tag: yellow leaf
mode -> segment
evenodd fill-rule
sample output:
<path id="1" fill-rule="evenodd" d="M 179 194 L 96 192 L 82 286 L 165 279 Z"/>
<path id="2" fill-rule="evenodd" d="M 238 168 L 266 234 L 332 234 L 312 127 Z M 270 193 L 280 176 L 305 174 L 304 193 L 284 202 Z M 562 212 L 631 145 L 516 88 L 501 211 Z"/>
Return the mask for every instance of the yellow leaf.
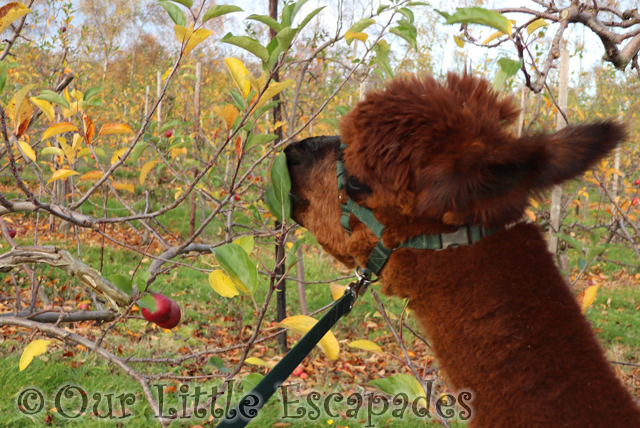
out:
<path id="1" fill-rule="evenodd" d="M 169 67 L 161 77 L 161 80 L 164 81 L 168 78 L 171 73 L 172 69 L 172 67 Z"/>
<path id="2" fill-rule="evenodd" d="M 80 177 L 79 181 L 92 180 L 97 180 L 103 177 L 103 172 L 98 170 L 94 170 L 96 171 L 91 171 L 84 174 Z"/>
<path id="3" fill-rule="evenodd" d="M 528 209 L 525 210 L 525 214 L 532 222 L 536 222 L 537 219 L 535 213 Z"/>
<path id="4" fill-rule="evenodd" d="M 291 79 L 280 82 L 272 82 L 264 92 L 256 105 L 252 111 L 252 112 L 259 108 L 263 105 L 270 99 L 294 84 L 294 81 Z"/>
<path id="5" fill-rule="evenodd" d="M 250 74 L 246 76 L 246 81 L 247 79 L 250 83 L 251 88 L 258 94 L 265 85 L 267 80 L 266 76 L 267 75 L 263 72 L 259 78 L 255 78 L 251 75 Z"/>
<path id="6" fill-rule="evenodd" d="M 61 169 L 56 171 L 55 171 L 52 176 L 48 181 L 47 184 L 48 184 L 54 181 L 66 178 L 71 176 L 78 175 L 80 174 L 76 171 L 65 169 Z"/>
<path id="7" fill-rule="evenodd" d="M 32 10 L 28 8 L 23 4 L 18 2 L 10 2 L 0 8 L 0 33 L 10 26 L 11 23 L 29 13 Z"/>
<path id="8" fill-rule="evenodd" d="M 116 150 L 113 155 L 111 159 L 111 165 L 112 165 L 119 161 L 119 160 L 127 150 L 127 148 L 121 148 L 123 149 Z"/>
<path id="9" fill-rule="evenodd" d="M 267 367 L 271 368 L 275 365 L 271 363 L 269 363 L 259 358 L 255 357 L 250 357 L 245 360 L 245 362 L 249 364 Z"/>
<path id="10" fill-rule="evenodd" d="M 113 187 L 118 190 L 122 190 L 127 191 L 133 194 L 135 193 L 135 187 L 133 184 L 127 183 L 112 183 Z"/>
<path id="11" fill-rule="evenodd" d="M 454 35 L 453 38 L 455 43 L 458 47 L 463 48 L 464 46 L 464 42 L 461 38 L 456 35 Z"/>
<path id="12" fill-rule="evenodd" d="M 236 107 L 228 103 L 221 111 L 217 106 L 214 110 L 222 118 L 225 123 L 226 128 L 229 132 L 238 117 L 239 113 Z"/>
<path id="13" fill-rule="evenodd" d="M 289 317 L 278 323 L 276 325 L 301 334 L 306 334 L 318 322 L 315 319 L 304 315 L 298 315 Z M 332 360 L 336 360 L 339 352 L 339 345 L 336 338 L 331 331 L 328 331 L 318 344 L 318 345 L 328 358 Z"/>
<path id="14" fill-rule="evenodd" d="M 62 108 L 63 118 L 66 119 L 74 115 L 80 111 L 81 111 L 80 104 L 76 101 L 69 101 L 70 107 L 69 109 L 65 108 Z"/>
<path id="15" fill-rule="evenodd" d="M 189 28 L 183 27 L 185 26 L 176 25 L 174 26 L 174 30 L 176 38 L 181 45 L 182 45 L 186 42 L 185 41 L 189 39 L 193 33 L 193 23 L 190 23 Z"/>
<path id="16" fill-rule="evenodd" d="M 74 153 L 77 153 L 80 148 L 81 142 L 83 137 L 78 133 L 73 134 L 72 151 L 73 149 Z"/>
<path id="17" fill-rule="evenodd" d="M 373 342 L 369 340 L 357 340 L 348 344 L 348 346 L 359 349 L 376 352 L 381 353 L 383 352 L 380 346 Z"/>
<path id="18" fill-rule="evenodd" d="M 531 23 L 526 27 L 528 35 L 530 35 L 538 29 L 544 26 L 547 26 L 548 24 L 543 18 L 536 20 Z"/>
<path id="19" fill-rule="evenodd" d="M 337 300 L 343 296 L 346 289 L 346 286 L 330 283 L 330 288 L 332 295 L 333 300 Z"/>
<path id="20" fill-rule="evenodd" d="M 140 184 L 143 185 L 147 175 L 153 168 L 158 162 L 157 159 L 156 161 L 152 161 L 145 163 L 141 169 L 141 171 L 139 179 Z"/>
<path id="21" fill-rule="evenodd" d="M 129 125 L 118 123 L 108 123 L 103 125 L 100 130 L 98 136 L 99 137 L 106 135 L 121 134 L 134 134 L 134 132 Z"/>
<path id="22" fill-rule="evenodd" d="M 95 126 L 93 122 L 90 118 L 90 117 L 83 113 L 82 117 L 84 132 L 84 137 L 87 143 L 87 144 L 91 144 L 92 142 L 93 137 L 95 133 Z"/>
<path id="23" fill-rule="evenodd" d="M 368 39 L 368 35 L 366 33 L 360 32 L 354 32 L 350 30 L 348 30 L 345 34 L 344 38 L 347 41 L 354 39 L 360 40 L 360 41 L 364 42 Z"/>
<path id="24" fill-rule="evenodd" d="M 191 34 L 185 47 L 184 48 L 184 57 L 192 50 L 201 43 L 212 34 L 211 30 L 200 28 Z M 177 36 L 177 29 L 176 34 Z"/>
<path id="25" fill-rule="evenodd" d="M 186 146 L 181 148 L 172 148 L 171 151 L 171 155 L 172 159 L 174 159 L 181 154 L 187 155 L 188 153 Z"/>
<path id="26" fill-rule="evenodd" d="M 64 156 L 64 152 L 60 148 L 54 147 L 45 147 L 41 152 L 42 155 L 54 155 L 62 157 Z"/>
<path id="27" fill-rule="evenodd" d="M 230 57 L 225 59 L 225 63 L 230 72 L 231 76 L 245 98 L 249 95 L 251 89 L 250 82 L 246 78 L 250 73 L 241 61 L 235 58 Z"/>
<path id="28" fill-rule="evenodd" d="M 506 34 L 500 31 L 498 31 L 494 33 L 481 43 L 484 45 L 486 45 L 492 41 Z"/>
<path id="29" fill-rule="evenodd" d="M 75 158 L 75 151 L 66 143 L 66 139 L 58 137 L 57 139 L 59 143 L 67 158 L 69 164 L 72 164 Z"/>
<path id="30" fill-rule="evenodd" d="M 239 295 L 239 293 L 233 282 L 220 270 L 215 270 L 210 273 L 208 279 L 209 283 L 216 293 L 217 293 L 223 297 L 231 298 Z"/>
<path id="31" fill-rule="evenodd" d="M 173 199 L 177 201 L 181 195 L 182 195 L 183 191 L 182 189 L 178 189 L 175 194 Z"/>
<path id="32" fill-rule="evenodd" d="M 597 290 L 598 292 L 599 285 L 595 285 L 589 287 L 580 293 L 583 297 L 580 303 L 582 312 L 583 314 L 586 312 L 587 308 L 591 306 L 594 302 L 597 295 Z"/>
<path id="33" fill-rule="evenodd" d="M 232 243 L 236 244 L 243 248 L 247 254 L 251 254 L 254 248 L 255 243 L 253 235 L 248 235 L 246 236 L 240 237 L 232 241 Z"/>
<path id="34" fill-rule="evenodd" d="M 36 161 L 36 155 L 34 151 L 28 143 L 24 141 L 18 141 L 18 145 L 19 145 L 21 150 L 25 156 L 35 163 Z"/>
<path id="35" fill-rule="evenodd" d="M 78 131 L 78 128 L 72 124 L 67 122 L 61 122 L 50 126 L 43 134 L 41 140 L 45 140 L 53 136 L 68 132 Z"/>
<path id="36" fill-rule="evenodd" d="M 47 340 L 37 339 L 28 344 L 24 350 L 21 356 L 19 364 L 19 370 L 22 371 L 30 364 L 34 357 L 43 354 L 47 349 L 48 345 L 53 342 Z"/>
<path id="37" fill-rule="evenodd" d="M 55 113 L 53 105 L 49 102 L 45 100 L 41 100 L 34 97 L 31 97 L 30 99 L 32 103 L 36 105 L 44 114 L 49 120 L 52 124 L 55 120 Z"/>

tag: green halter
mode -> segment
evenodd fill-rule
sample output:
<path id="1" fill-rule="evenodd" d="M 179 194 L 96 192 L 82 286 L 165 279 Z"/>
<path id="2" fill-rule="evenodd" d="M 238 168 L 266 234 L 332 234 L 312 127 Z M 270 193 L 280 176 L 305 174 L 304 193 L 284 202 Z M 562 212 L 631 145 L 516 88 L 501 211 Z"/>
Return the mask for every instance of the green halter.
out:
<path id="1" fill-rule="evenodd" d="M 351 213 L 373 232 L 380 239 L 370 255 L 365 269 L 360 269 L 360 274 L 370 279 L 373 274 L 378 275 L 394 250 L 386 247 L 383 242 L 382 237 L 385 227 L 375 217 L 370 209 L 358 205 L 348 197 L 346 203 L 341 203 L 341 226 L 351 235 L 349 223 Z M 439 250 L 461 245 L 473 245 L 484 237 L 488 236 L 498 229 L 487 229 L 481 226 L 464 226 L 451 233 L 428 235 L 420 235 L 410 238 L 401 244 L 398 248 L 405 248 Z M 344 189 L 346 182 L 346 171 L 340 155 L 337 162 L 338 188 L 340 192 Z M 347 145 L 341 143 L 341 152 L 345 149 Z"/>

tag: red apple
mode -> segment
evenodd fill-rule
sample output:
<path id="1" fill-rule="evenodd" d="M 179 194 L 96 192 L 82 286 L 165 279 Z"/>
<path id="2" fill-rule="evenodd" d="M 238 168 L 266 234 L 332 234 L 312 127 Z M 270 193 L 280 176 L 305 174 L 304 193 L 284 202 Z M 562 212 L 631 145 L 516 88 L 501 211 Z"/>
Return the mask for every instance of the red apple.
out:
<path id="1" fill-rule="evenodd" d="M 636 180 L 635 181 L 635 185 L 640 185 L 640 179 Z"/>
<path id="2" fill-rule="evenodd" d="M 91 157 L 91 159 L 95 159 L 95 155 L 92 154 Z"/>
<path id="3" fill-rule="evenodd" d="M 15 229 L 9 228 L 8 231 L 9 236 L 13 239 L 14 238 L 15 238 L 17 233 Z"/>
<path id="4" fill-rule="evenodd" d="M 302 372 L 304 373 L 301 373 L 299 377 L 301 378 L 299 379 L 305 380 L 309 377 L 307 373 L 306 372 Z"/>
<path id="5" fill-rule="evenodd" d="M 153 296 L 156 302 L 156 311 L 152 313 L 152 312 L 145 308 L 141 310 L 143 317 L 147 320 L 156 323 L 166 321 L 170 318 L 172 306 L 171 305 L 173 301 L 167 297 L 162 294 L 158 293 L 154 293 Z"/>
<path id="6" fill-rule="evenodd" d="M 170 314 L 167 320 L 155 323 L 160 327 L 166 329 L 171 329 L 175 327 L 179 324 L 181 317 L 181 311 L 179 305 L 173 300 L 169 299 L 171 303 Z"/>
<path id="7" fill-rule="evenodd" d="M 638 197 L 634 197 L 633 201 L 632 199 L 632 204 L 630 205 L 635 206 L 638 204 L 639 200 L 639 198 Z"/>
<path id="8" fill-rule="evenodd" d="M 165 136 L 168 138 L 172 137 L 173 133 L 173 131 L 172 130 L 168 130 L 165 132 Z"/>
<path id="9" fill-rule="evenodd" d="M 296 376 L 300 376 L 304 373 L 304 369 L 302 365 L 298 365 L 294 370 L 292 373 L 292 375 Z"/>
<path id="10" fill-rule="evenodd" d="M 235 193 L 234 198 L 236 201 L 240 201 L 241 199 L 242 198 L 238 195 L 236 194 Z"/>

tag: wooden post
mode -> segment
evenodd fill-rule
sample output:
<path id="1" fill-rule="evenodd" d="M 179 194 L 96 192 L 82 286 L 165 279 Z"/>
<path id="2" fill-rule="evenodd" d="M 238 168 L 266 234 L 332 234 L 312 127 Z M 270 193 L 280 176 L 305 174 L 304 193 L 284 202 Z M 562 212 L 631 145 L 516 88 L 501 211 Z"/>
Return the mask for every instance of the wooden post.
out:
<path id="1" fill-rule="evenodd" d="M 558 239 L 556 235 L 559 231 L 560 227 L 562 198 L 562 185 L 555 185 L 552 192 L 550 215 L 549 246 L 550 252 L 555 255 L 558 247 Z M 568 91 L 569 61 L 569 53 L 567 49 L 563 47 L 560 58 L 558 107 L 563 111 L 567 113 Z M 566 125 L 564 118 L 559 110 L 556 117 L 556 127 L 558 131 L 564 128 Z"/>
<path id="2" fill-rule="evenodd" d="M 161 96 L 162 92 L 162 76 L 160 71 L 158 71 L 157 74 L 157 98 L 158 100 Z M 158 105 L 157 110 L 157 127 L 158 133 L 161 126 L 161 109 L 162 105 L 161 101 Z"/>
<path id="3" fill-rule="evenodd" d="M 528 91 L 527 87 L 523 85 L 521 89 L 521 96 L 520 113 L 518 122 L 518 126 L 517 135 L 519 139 L 522 136 L 524 128 L 526 112 L 526 103 Z"/>

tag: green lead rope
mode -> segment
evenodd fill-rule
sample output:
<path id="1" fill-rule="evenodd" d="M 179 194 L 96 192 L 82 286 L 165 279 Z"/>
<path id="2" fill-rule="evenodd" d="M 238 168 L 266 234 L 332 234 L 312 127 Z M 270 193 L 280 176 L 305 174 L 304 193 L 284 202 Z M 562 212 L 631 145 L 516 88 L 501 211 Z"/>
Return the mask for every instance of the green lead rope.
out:
<path id="1" fill-rule="evenodd" d="M 345 294 L 335 303 L 327 314 L 317 322 L 314 326 L 282 360 L 267 374 L 253 390 L 243 397 L 235 408 L 231 410 L 216 428 L 243 428 L 256 417 L 260 409 L 267 403 L 270 398 L 323 337 L 337 322 L 341 317 L 349 313 L 357 297 L 357 291 L 350 286 L 345 290 Z"/>

